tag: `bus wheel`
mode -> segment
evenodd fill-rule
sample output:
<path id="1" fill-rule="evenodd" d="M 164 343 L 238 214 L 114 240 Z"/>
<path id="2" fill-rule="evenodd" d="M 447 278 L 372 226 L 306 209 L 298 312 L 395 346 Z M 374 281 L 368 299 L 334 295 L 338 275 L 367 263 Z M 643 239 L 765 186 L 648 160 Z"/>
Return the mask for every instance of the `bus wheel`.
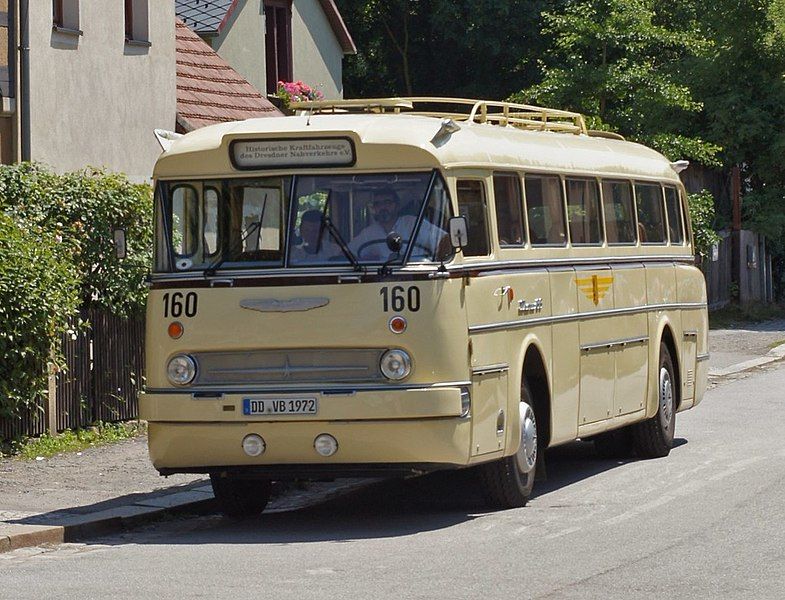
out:
<path id="1" fill-rule="evenodd" d="M 658 410 L 654 417 L 634 426 L 632 431 L 635 449 L 641 458 L 657 458 L 667 456 L 672 448 L 675 428 L 677 394 L 675 372 L 670 352 L 665 344 L 661 344 L 658 374 Z"/>
<path id="2" fill-rule="evenodd" d="M 227 516 L 234 518 L 252 517 L 261 514 L 270 499 L 271 491 L 271 481 L 264 479 L 243 479 L 214 473 L 210 475 L 213 492 L 221 512 Z"/>
<path id="3" fill-rule="evenodd" d="M 524 506 L 531 495 L 538 463 L 542 459 L 538 450 L 537 427 L 535 415 L 532 406 L 532 396 L 527 382 L 523 387 L 521 400 L 519 404 L 519 415 L 521 435 L 520 447 L 515 454 L 481 466 L 479 470 L 480 479 L 484 495 L 489 505 L 498 508 L 512 508 Z"/>
<path id="4" fill-rule="evenodd" d="M 634 444 L 632 431 L 629 426 L 600 434 L 593 438 L 596 453 L 602 458 L 607 459 L 622 459 L 631 457 L 634 452 Z"/>

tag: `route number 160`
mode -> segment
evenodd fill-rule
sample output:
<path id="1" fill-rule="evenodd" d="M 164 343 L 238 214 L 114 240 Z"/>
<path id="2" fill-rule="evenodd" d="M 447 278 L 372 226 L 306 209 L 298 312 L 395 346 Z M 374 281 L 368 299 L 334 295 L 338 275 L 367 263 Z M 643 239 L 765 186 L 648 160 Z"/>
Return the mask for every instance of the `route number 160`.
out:
<path id="1" fill-rule="evenodd" d="M 412 312 L 416 312 L 420 310 L 421 304 L 421 295 L 418 287 L 412 286 L 407 289 L 401 286 L 395 286 L 391 288 L 385 287 L 380 290 L 380 294 L 383 300 L 383 308 L 384 312 L 401 312 L 407 309 Z"/>

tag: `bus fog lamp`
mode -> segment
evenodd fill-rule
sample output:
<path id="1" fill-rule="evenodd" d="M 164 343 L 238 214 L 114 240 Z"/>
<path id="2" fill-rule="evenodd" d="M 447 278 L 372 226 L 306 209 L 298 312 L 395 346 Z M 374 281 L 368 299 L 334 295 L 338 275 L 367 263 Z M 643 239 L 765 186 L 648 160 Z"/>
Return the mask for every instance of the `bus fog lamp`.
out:
<path id="1" fill-rule="evenodd" d="M 242 446 L 245 453 L 250 457 L 257 457 L 263 454 L 266 449 L 266 444 L 262 437 L 256 434 L 249 434 L 244 437 L 242 441 Z"/>
<path id="2" fill-rule="evenodd" d="M 314 448 L 318 454 L 324 457 L 329 457 L 334 455 L 338 449 L 338 442 L 332 435 L 326 434 L 321 434 L 314 439 Z"/>
<path id="3" fill-rule="evenodd" d="M 179 355 L 172 358 L 169 362 L 167 368 L 167 374 L 170 382 L 176 385 L 186 385 L 190 383 L 195 379 L 197 368 L 194 359 L 186 355 Z"/>
<path id="4" fill-rule="evenodd" d="M 395 381 L 404 379 L 410 375 L 411 371 L 411 358 L 404 350 L 397 349 L 387 351 L 382 357 L 380 364 L 381 371 L 386 378 Z"/>

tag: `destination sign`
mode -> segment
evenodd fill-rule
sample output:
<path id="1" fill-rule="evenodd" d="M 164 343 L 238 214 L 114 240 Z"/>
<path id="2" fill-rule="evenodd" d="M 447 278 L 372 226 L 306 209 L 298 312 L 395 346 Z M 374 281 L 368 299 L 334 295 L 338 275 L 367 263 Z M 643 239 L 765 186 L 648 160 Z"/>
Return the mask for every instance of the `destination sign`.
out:
<path id="1" fill-rule="evenodd" d="M 233 142 L 231 149 L 234 166 L 240 169 L 263 169 L 303 167 L 328 167 L 351 166 L 355 163 L 354 145 L 348 138 L 331 138 L 326 139 L 240 140 Z"/>

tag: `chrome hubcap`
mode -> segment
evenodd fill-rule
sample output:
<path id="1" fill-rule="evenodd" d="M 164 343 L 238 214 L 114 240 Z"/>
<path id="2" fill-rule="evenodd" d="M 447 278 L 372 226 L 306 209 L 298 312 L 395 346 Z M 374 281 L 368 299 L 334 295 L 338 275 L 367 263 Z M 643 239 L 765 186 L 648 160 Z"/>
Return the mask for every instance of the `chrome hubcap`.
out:
<path id="1" fill-rule="evenodd" d="M 674 410 L 673 401 L 674 397 L 672 379 L 670 373 L 665 367 L 660 368 L 659 383 L 660 418 L 662 426 L 666 430 L 670 428 Z"/>
<path id="2" fill-rule="evenodd" d="M 526 402 L 520 402 L 520 415 L 519 413 L 521 436 L 521 443 L 516 455 L 516 459 L 519 469 L 523 474 L 532 471 L 536 463 L 537 455 L 537 430 L 535 417 L 532 409 Z"/>

